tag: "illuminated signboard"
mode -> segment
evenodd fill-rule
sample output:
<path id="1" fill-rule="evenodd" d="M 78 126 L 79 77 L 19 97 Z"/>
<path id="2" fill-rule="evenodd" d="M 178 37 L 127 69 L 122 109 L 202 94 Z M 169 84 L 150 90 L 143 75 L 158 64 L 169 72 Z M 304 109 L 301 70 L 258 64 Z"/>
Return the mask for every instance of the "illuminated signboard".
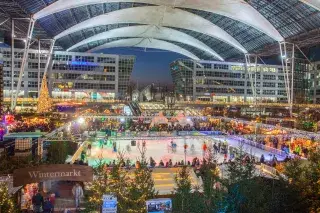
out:
<path id="1" fill-rule="evenodd" d="M 94 66 L 98 66 L 98 64 L 91 62 L 87 62 L 77 61 L 73 61 L 72 60 L 71 65 L 79 65 Z"/>

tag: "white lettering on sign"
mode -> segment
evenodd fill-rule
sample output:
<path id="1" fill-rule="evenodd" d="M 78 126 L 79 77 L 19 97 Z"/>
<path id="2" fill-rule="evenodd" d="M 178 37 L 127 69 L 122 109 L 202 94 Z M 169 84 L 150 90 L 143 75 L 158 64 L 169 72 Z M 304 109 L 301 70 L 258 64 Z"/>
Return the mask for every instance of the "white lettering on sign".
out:
<path id="1" fill-rule="evenodd" d="M 76 171 L 78 170 L 73 169 L 73 171 L 67 172 L 48 172 L 32 171 L 28 172 L 31 179 L 32 178 L 47 178 L 52 177 L 50 178 L 57 177 L 80 177 L 81 175 L 81 171 Z"/>

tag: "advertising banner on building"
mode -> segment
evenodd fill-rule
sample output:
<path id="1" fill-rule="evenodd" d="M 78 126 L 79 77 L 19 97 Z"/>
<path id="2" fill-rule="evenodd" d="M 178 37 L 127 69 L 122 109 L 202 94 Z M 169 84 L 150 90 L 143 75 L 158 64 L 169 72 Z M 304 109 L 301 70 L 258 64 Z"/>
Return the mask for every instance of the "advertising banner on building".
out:
<path id="1" fill-rule="evenodd" d="M 146 201 L 147 211 L 149 213 L 171 213 L 172 211 L 172 200 L 168 198 L 164 198 L 160 199 L 156 199 L 148 200 Z"/>
<path id="2" fill-rule="evenodd" d="M 103 195 L 103 200 L 102 213 L 117 213 L 117 198 L 113 195 Z"/>

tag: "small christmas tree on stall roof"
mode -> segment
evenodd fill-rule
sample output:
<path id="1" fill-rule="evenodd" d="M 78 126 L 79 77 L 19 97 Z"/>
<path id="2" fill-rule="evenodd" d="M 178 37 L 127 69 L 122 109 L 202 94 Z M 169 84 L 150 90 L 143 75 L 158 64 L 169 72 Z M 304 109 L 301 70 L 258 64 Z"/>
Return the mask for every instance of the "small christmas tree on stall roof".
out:
<path id="1" fill-rule="evenodd" d="M 41 86 L 40 93 L 38 100 L 37 112 L 39 113 L 43 113 L 51 111 L 52 105 L 52 99 L 50 97 L 48 88 L 47 84 L 47 80 L 46 75 L 44 75 Z"/>
<path id="2" fill-rule="evenodd" d="M 5 183 L 0 183 L 0 212 L 2 212 L 11 213 L 16 212 L 15 209 L 14 203 L 12 199 L 10 197 L 8 190 L 7 184 Z"/>

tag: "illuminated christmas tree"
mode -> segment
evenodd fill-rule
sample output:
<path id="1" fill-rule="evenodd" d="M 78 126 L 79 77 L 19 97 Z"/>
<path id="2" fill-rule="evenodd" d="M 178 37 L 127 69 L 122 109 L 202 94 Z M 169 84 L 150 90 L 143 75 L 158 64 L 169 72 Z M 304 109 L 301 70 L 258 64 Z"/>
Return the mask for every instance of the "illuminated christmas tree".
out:
<path id="1" fill-rule="evenodd" d="M 140 149 L 141 156 L 138 162 L 137 161 L 136 169 L 134 173 L 134 177 L 128 189 L 129 197 L 130 198 L 127 203 L 129 207 L 127 210 L 128 213 L 144 213 L 147 211 L 146 208 L 146 201 L 149 199 L 153 199 L 158 193 L 154 188 L 154 183 L 151 170 L 147 167 L 147 161 L 145 156 L 146 150 L 144 147 L 141 151 Z"/>
<path id="2" fill-rule="evenodd" d="M 4 183 L 0 183 L 0 212 L 12 213 L 15 212 L 15 208 L 14 203 L 9 194 L 7 184 Z"/>
<path id="3" fill-rule="evenodd" d="M 88 183 L 89 189 L 85 195 L 85 209 L 87 209 L 83 212 L 87 212 L 100 211 L 103 203 L 103 195 L 108 194 L 110 194 L 109 177 L 109 173 L 107 169 L 107 165 L 100 159 L 98 162 L 98 166 L 94 168 L 94 173 L 95 177 L 93 181 L 89 184 Z"/>
<path id="4" fill-rule="evenodd" d="M 37 112 L 40 113 L 44 113 L 50 111 L 51 111 L 52 105 L 52 101 L 50 97 L 48 88 L 47 83 L 47 79 L 45 75 L 42 80 L 42 82 L 40 91 L 40 95 L 38 101 Z"/>

